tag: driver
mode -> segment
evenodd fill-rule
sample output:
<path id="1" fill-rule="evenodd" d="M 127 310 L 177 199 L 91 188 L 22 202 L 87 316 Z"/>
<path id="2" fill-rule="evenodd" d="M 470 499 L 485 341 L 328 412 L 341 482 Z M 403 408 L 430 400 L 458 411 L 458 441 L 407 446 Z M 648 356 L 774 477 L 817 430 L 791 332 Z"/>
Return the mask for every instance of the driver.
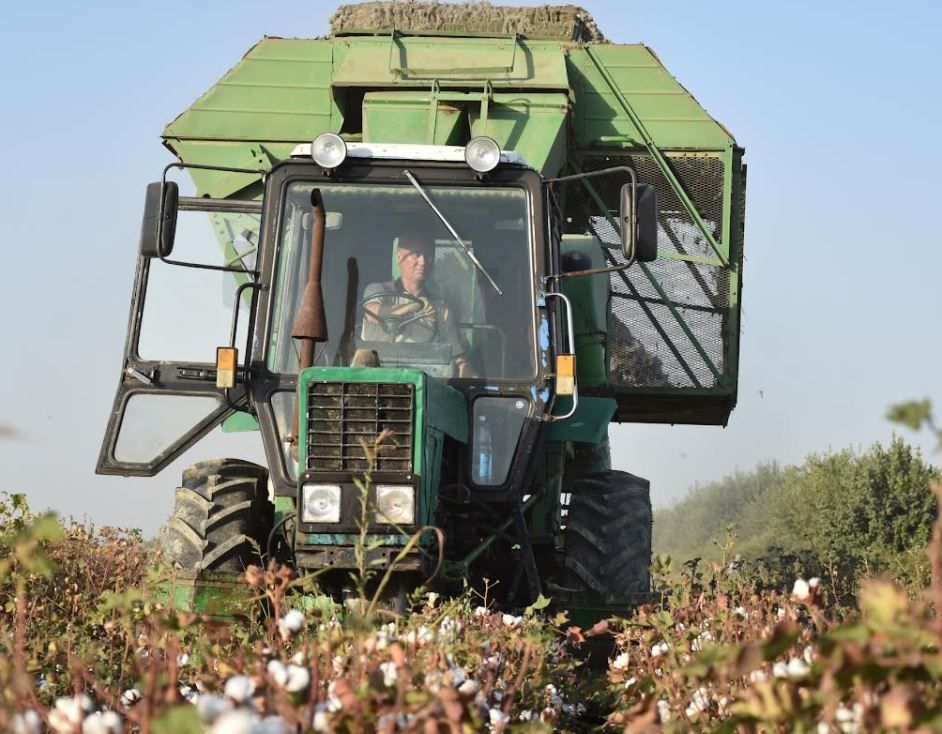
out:
<path id="1" fill-rule="evenodd" d="M 432 277 L 435 254 L 434 240 L 425 233 L 405 233 L 399 236 L 395 259 L 401 274 L 395 281 L 368 284 L 364 292 L 362 337 L 364 341 L 411 343 L 432 343 L 451 345 L 451 358 L 459 377 L 474 377 L 473 370 L 467 358 L 466 349 L 460 337 L 452 310 L 439 293 Z"/>

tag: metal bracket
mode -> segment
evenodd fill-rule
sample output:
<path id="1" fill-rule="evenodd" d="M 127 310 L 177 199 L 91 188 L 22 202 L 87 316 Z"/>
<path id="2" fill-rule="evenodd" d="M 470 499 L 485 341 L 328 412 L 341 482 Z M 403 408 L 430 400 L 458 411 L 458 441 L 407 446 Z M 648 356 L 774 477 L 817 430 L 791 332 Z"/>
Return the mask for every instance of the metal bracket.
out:
<path id="1" fill-rule="evenodd" d="M 543 593 L 539 573 L 524 514 L 524 503 L 518 503 L 513 509 L 513 521 L 517 539 L 523 552 L 523 559 L 524 568 L 527 578 L 530 601 L 535 601 Z"/>
<path id="2" fill-rule="evenodd" d="M 429 35 L 427 34 L 415 34 L 394 29 L 390 35 L 389 71 L 401 77 L 416 75 L 440 73 L 461 74 L 512 72 L 516 64 L 516 56 L 519 43 L 519 35 L 515 33 L 495 38 L 508 40 L 511 44 L 509 64 L 504 65 L 496 64 L 485 66 L 451 67 L 409 67 L 406 56 L 406 48 L 400 43 L 400 39 L 412 35 Z M 394 60 L 397 50 L 399 58 L 398 65 Z M 494 40 L 493 36 L 490 40 Z"/>
<path id="3" fill-rule="evenodd" d="M 560 292 L 547 292 L 540 295 L 539 301 L 545 308 L 546 303 L 546 299 L 554 297 L 561 299 L 564 303 L 566 307 L 567 340 L 569 348 L 569 354 L 575 354 L 575 336 L 573 316 L 573 307 L 569 298 L 564 294 Z M 572 417 L 575 413 L 578 406 L 578 382 L 574 379 L 574 387 L 572 397 L 572 405 L 569 411 L 562 415 L 554 415 L 550 413 L 544 415 L 543 420 L 550 423 L 562 421 Z"/>

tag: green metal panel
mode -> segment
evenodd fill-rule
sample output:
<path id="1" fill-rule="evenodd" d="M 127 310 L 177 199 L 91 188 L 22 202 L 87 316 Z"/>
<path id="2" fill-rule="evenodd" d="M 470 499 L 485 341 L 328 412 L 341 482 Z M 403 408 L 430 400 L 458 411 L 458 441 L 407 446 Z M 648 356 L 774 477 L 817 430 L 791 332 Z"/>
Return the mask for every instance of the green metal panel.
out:
<path id="1" fill-rule="evenodd" d="M 167 126 L 163 136 L 170 139 L 211 140 L 235 140 L 268 142 L 309 140 L 324 129 L 339 129 L 342 118 L 330 92 L 333 43 L 329 41 L 265 38 L 250 50 L 237 65 L 185 112 Z"/>
<path id="2" fill-rule="evenodd" d="M 573 322 L 575 333 L 577 377 L 580 385 L 600 385 L 605 383 L 607 378 L 606 341 L 608 330 L 608 316 L 610 291 L 608 274 L 599 274 L 590 276 L 562 279 L 561 284 L 563 292 L 573 303 Z M 573 254 L 581 255 L 585 261 L 584 269 L 600 269 L 606 266 L 599 239 L 591 235 L 564 235 L 560 245 L 560 257 Z"/>
<path id="3" fill-rule="evenodd" d="M 567 94 L 558 93 L 515 92 L 495 92 L 490 97 L 487 106 L 471 107 L 469 111 L 471 131 L 471 136 L 486 135 L 495 139 L 502 149 L 518 151 L 528 163 L 546 177 L 557 176 L 565 164 L 567 155 L 566 124 L 570 107 Z"/>
<path id="4" fill-rule="evenodd" d="M 548 432 L 547 441 L 569 441 L 593 444 L 597 444 L 606 438 L 609 423 L 615 414 L 616 408 L 616 402 L 613 398 L 590 397 L 580 396 L 575 414 L 567 420 L 553 423 Z"/>
<path id="5" fill-rule="evenodd" d="M 224 432 L 243 432 L 259 430 L 259 424 L 257 418 L 249 413 L 241 412 L 236 412 L 228 418 L 224 420 L 221 427 Z"/>
<path id="6" fill-rule="evenodd" d="M 428 87 L 431 80 L 436 79 L 444 86 L 481 88 L 486 80 L 496 87 L 555 89 L 566 90 L 570 87 L 560 42 L 517 41 L 510 38 L 467 37 L 463 38 L 423 35 L 391 37 L 387 36 L 338 37 L 332 40 L 335 47 L 333 83 L 337 86 L 372 87 L 411 86 Z"/>
<path id="7" fill-rule="evenodd" d="M 330 41 L 265 38 L 248 51 L 242 60 L 188 109 L 166 127 L 163 134 L 167 144 L 183 161 L 223 166 L 269 169 L 274 163 L 287 157 L 296 144 L 309 141 L 322 132 L 340 130 L 344 115 L 331 94 L 332 46 Z M 199 195 L 222 197 L 230 195 L 252 182 L 254 177 L 224 172 L 193 171 Z"/>
<path id="8" fill-rule="evenodd" d="M 634 109 L 657 145 L 662 148 L 724 150 L 732 140 L 728 132 L 707 113 L 684 87 L 664 68 L 651 49 L 641 45 L 600 44 L 590 47 L 610 73 L 618 89 Z M 623 144 L 630 146 L 643 146 L 643 138 L 619 104 L 617 98 L 584 48 L 575 48 L 568 53 L 569 72 L 576 101 L 574 123 L 576 147 L 585 148 Z"/>
<path id="9" fill-rule="evenodd" d="M 449 145 L 459 145 L 467 136 L 467 116 L 462 106 L 448 98 L 442 99 L 436 92 L 404 91 L 384 91 L 380 92 L 368 92 L 363 98 L 363 140 L 369 142 Z M 450 95 L 450 97 L 463 97 L 466 95 Z"/>

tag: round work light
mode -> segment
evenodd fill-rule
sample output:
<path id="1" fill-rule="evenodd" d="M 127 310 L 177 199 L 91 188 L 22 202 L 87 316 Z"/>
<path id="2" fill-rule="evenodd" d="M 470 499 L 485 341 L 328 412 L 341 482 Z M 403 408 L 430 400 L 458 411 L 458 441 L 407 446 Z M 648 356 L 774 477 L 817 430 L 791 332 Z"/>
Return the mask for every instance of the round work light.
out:
<path id="1" fill-rule="evenodd" d="M 312 144 L 311 153 L 314 161 L 326 169 L 333 169 L 339 166 L 345 160 L 347 153 L 347 149 L 345 143 L 339 135 L 332 133 L 324 133 L 315 138 Z"/>
<path id="2" fill-rule="evenodd" d="M 472 169 L 480 173 L 486 173 L 496 168 L 500 161 L 501 153 L 499 145 L 492 139 L 486 136 L 478 136 L 469 141 L 465 148 L 465 161 Z"/>

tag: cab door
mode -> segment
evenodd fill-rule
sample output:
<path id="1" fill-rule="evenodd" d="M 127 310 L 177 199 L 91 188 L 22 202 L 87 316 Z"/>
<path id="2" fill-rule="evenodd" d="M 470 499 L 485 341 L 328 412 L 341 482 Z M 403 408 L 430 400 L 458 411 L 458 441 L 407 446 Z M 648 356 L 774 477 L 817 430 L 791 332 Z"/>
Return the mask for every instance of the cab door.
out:
<path id="1" fill-rule="evenodd" d="M 152 477 L 237 410 L 248 408 L 244 370 L 257 283 L 256 264 L 262 201 L 176 197 L 176 186 L 157 183 L 149 186 L 133 291 L 122 367 L 96 469 L 96 473 Z M 240 350 L 235 388 L 216 388 L 216 348 L 232 344 Z M 156 236 L 165 234 L 171 226 L 172 251 L 154 250 Z"/>

